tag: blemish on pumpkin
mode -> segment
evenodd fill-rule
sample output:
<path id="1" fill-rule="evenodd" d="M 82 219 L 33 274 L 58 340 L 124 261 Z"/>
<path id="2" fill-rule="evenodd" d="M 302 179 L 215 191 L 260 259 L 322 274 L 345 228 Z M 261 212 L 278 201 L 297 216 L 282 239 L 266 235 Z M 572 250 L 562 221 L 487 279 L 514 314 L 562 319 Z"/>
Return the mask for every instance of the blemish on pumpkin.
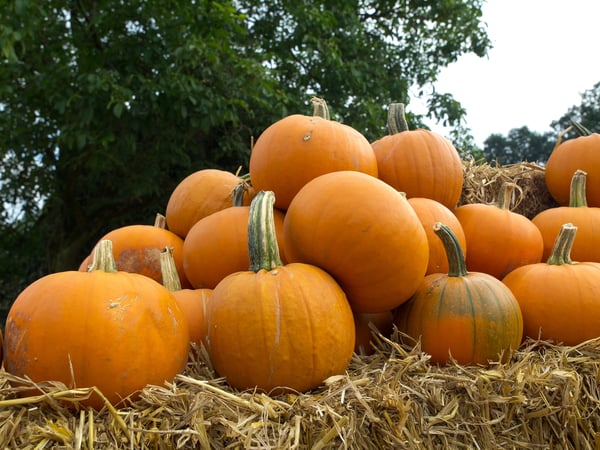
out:
<path id="1" fill-rule="evenodd" d="M 279 270 L 275 269 L 270 272 L 272 274 L 270 275 L 276 276 L 278 275 L 278 271 Z"/>
<path id="2" fill-rule="evenodd" d="M 303 140 L 304 142 L 305 140 L 305 142 L 311 139 L 312 135 L 312 130 L 311 130 L 305 134 L 304 133 Z"/>

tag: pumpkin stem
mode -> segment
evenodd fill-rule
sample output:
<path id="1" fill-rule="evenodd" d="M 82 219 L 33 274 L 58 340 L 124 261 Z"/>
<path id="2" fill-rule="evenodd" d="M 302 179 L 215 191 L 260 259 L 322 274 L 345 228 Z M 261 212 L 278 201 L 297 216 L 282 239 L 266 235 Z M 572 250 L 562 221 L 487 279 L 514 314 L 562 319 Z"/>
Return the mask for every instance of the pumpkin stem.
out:
<path id="1" fill-rule="evenodd" d="M 583 136 L 588 136 L 592 134 L 592 131 L 587 128 L 584 126 L 579 122 L 572 120 L 570 122 L 572 127 L 573 127 L 580 137 Z"/>
<path id="2" fill-rule="evenodd" d="M 586 188 L 587 172 L 580 170 L 576 170 L 571 180 L 570 191 L 569 203 L 569 207 L 584 207 L 588 206 L 587 201 L 586 192 Z"/>
<path id="3" fill-rule="evenodd" d="M 402 103 L 391 103 L 388 110 L 387 123 L 388 133 L 391 135 L 399 133 L 405 131 L 409 130 L 408 124 L 406 120 L 405 113 L 405 105 Z"/>
<path id="4" fill-rule="evenodd" d="M 317 97 L 312 97 L 311 102 L 313 106 L 313 116 L 323 118 L 330 121 L 330 112 L 325 100 Z"/>
<path id="5" fill-rule="evenodd" d="M 230 194 L 232 201 L 232 206 L 243 206 L 244 202 L 244 195 L 249 191 L 250 187 L 248 182 L 242 178 L 240 182 L 234 187 Z"/>
<path id="6" fill-rule="evenodd" d="M 520 203 L 523 197 L 523 191 L 516 183 L 512 183 L 507 181 L 503 183 L 498 194 L 498 198 L 496 202 L 496 206 L 501 209 L 506 209 L 510 211 L 513 200 L 513 195 L 515 190 L 518 190 L 521 195 L 521 200 L 516 204 Z"/>
<path id="7" fill-rule="evenodd" d="M 163 214 L 159 213 L 157 213 L 155 217 L 154 226 L 158 228 L 166 229 L 167 227 L 166 222 L 166 218 Z"/>
<path id="8" fill-rule="evenodd" d="M 96 246 L 93 252 L 92 262 L 88 268 L 88 272 L 91 272 L 95 270 L 101 270 L 107 272 L 117 272 L 117 268 L 113 252 L 112 240 L 102 239 Z"/>
<path id="9" fill-rule="evenodd" d="M 550 255 L 547 261 L 547 265 L 554 265 L 571 264 L 572 262 L 570 257 L 571 251 L 577 230 L 577 227 L 570 223 L 562 225 L 562 226 L 556 238 Z"/>
<path id="10" fill-rule="evenodd" d="M 274 206 L 275 197 L 273 191 L 260 191 L 251 202 L 250 208 L 248 228 L 248 242 L 250 265 L 250 271 L 257 272 L 262 269 L 267 270 L 271 270 L 282 265 L 277 242 L 276 235 L 274 217 Z"/>
<path id="11" fill-rule="evenodd" d="M 461 246 L 456 236 L 448 226 L 443 224 L 440 222 L 436 222 L 433 227 L 435 233 L 442 241 L 446 252 L 449 268 L 448 277 L 459 277 L 467 275 L 468 272 L 466 266 L 464 254 Z"/>
<path id="12" fill-rule="evenodd" d="M 172 247 L 166 247 L 159 255 L 162 278 L 162 283 L 164 287 L 171 292 L 173 292 L 181 290 L 181 284 L 175 263 Z"/>

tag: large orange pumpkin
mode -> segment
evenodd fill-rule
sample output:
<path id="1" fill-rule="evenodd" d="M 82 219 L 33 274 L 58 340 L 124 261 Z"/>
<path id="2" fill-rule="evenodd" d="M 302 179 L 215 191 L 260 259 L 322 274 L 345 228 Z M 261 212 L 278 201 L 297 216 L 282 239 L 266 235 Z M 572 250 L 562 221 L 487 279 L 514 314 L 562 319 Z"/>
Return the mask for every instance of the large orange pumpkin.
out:
<path id="1" fill-rule="evenodd" d="M 390 134 L 372 143 L 372 147 L 377 159 L 379 178 L 400 191 L 405 192 L 408 198 L 417 197 L 424 197 L 433 199 L 443 204 L 451 210 L 455 208 L 462 192 L 463 180 L 463 166 L 459 155 L 452 143 L 439 134 L 423 129 L 409 130 L 404 115 L 404 105 L 399 103 L 390 104 L 388 116 L 388 128 Z"/>
<path id="2" fill-rule="evenodd" d="M 577 123 L 572 123 L 580 136 L 562 141 L 563 136 L 570 128 L 561 134 L 545 166 L 545 179 L 548 190 L 557 203 L 564 206 L 569 204 L 570 198 L 570 187 L 571 179 L 576 170 L 584 170 L 588 175 L 588 186 L 587 197 L 588 205 L 592 207 L 600 207 L 600 134 L 591 132 Z"/>
<path id="3" fill-rule="evenodd" d="M 208 349 L 211 361 L 218 374 L 224 377 L 230 385 L 238 389 L 256 389 L 270 393 L 274 393 L 289 389 L 302 392 L 315 388 L 330 376 L 340 374 L 346 370 L 353 353 L 355 338 L 354 318 L 344 292 L 331 276 L 317 267 L 298 263 L 282 265 L 279 255 L 272 214 L 273 204 L 273 192 L 260 191 L 252 203 L 249 221 L 249 251 L 251 263 L 250 270 L 229 275 L 216 286 L 207 307 L 208 335 Z"/>
<path id="4" fill-rule="evenodd" d="M 415 339 L 420 339 L 422 350 L 431 355 L 431 361 L 440 364 L 447 364 L 452 358 L 462 365 L 486 365 L 491 361 L 498 361 L 501 355 L 505 360 L 511 351 L 517 349 L 521 343 L 523 331 L 523 318 L 517 301 L 509 289 L 499 280 L 485 273 L 477 272 L 467 272 L 464 257 L 458 241 L 448 226 L 438 223 L 435 227 L 435 231 L 444 243 L 448 256 L 449 274 L 432 274 L 427 276 L 413 297 L 396 310 L 395 324 L 400 331 Z"/>
<path id="5" fill-rule="evenodd" d="M 144 275 L 117 271 L 112 256 L 110 241 L 104 240 L 99 243 L 89 272 L 70 271 L 51 274 L 37 280 L 20 293 L 8 313 L 5 331 L 5 370 L 13 375 L 31 378 L 34 382 L 59 381 L 71 388 L 96 387 L 115 405 L 131 395 L 134 399 L 140 390 L 149 384 L 160 385 L 173 379 L 185 366 L 189 351 L 189 332 L 185 317 L 173 295 L 159 283 Z M 105 404 L 96 394 L 81 403 L 99 409 Z"/>
<path id="6" fill-rule="evenodd" d="M 467 244 L 466 264 L 470 271 L 487 273 L 501 279 L 512 270 L 523 265 L 540 262 L 543 254 L 543 238 L 538 228 L 526 217 L 510 210 L 512 193 L 517 186 L 513 183 L 504 183 L 496 204 L 473 203 L 460 206 L 454 212 L 461 224 L 464 232 Z"/>
<path id="7" fill-rule="evenodd" d="M 576 261 L 600 262 L 600 207 L 588 207 L 586 197 L 587 173 L 578 169 L 573 176 L 571 185 L 570 202 L 568 206 L 562 206 L 545 209 L 532 218 L 532 222 L 537 226 L 542 235 L 544 244 L 543 261 L 549 258 L 556 238 L 563 224 L 570 223 L 578 227 L 577 238 L 572 245 L 571 258 Z"/>
<path id="8" fill-rule="evenodd" d="M 502 281 L 511 290 L 519 302 L 524 322 L 524 336 L 538 339 L 549 340 L 571 346 L 576 345 L 586 340 L 600 336 L 600 263 L 592 262 L 573 262 L 570 257 L 570 251 L 576 236 L 577 228 L 572 224 L 564 224 L 557 237 L 551 254 L 547 261 L 521 267 L 508 274 Z"/>
<path id="9" fill-rule="evenodd" d="M 284 220 L 285 248 L 288 261 L 313 264 L 332 274 L 344 290 L 355 312 L 372 313 L 391 310 L 405 301 L 414 293 L 425 275 L 429 254 L 427 236 L 416 214 L 404 195 L 375 177 L 354 171 L 340 171 L 322 175 L 310 181 L 298 193 L 290 205 Z"/>
<path id="10" fill-rule="evenodd" d="M 154 225 L 129 225 L 112 230 L 103 236 L 100 240 L 111 240 L 117 270 L 145 275 L 163 284 L 160 262 L 160 254 L 165 247 L 173 248 L 174 261 L 182 287 L 191 287 L 185 276 L 183 268 L 183 239 L 166 228 L 165 218 L 162 214 L 157 214 Z M 93 252 L 80 264 L 79 271 L 87 271 L 93 257 Z"/>
<path id="11" fill-rule="evenodd" d="M 168 229 L 184 238 L 195 223 L 202 218 L 233 205 L 233 199 L 237 187 L 241 184 L 246 188 L 243 198 L 243 204 L 249 205 L 254 193 L 253 188 L 240 177 L 228 171 L 216 169 L 201 169 L 189 175 L 179 182 L 172 192 L 168 201 L 165 213 Z"/>
<path id="12" fill-rule="evenodd" d="M 288 116 L 270 125 L 258 138 L 252 150 L 249 163 L 249 171 L 252 184 L 256 191 L 263 190 L 272 190 L 276 195 L 275 206 L 280 209 L 285 210 L 301 187 L 317 176 L 333 171 L 354 170 L 377 176 L 377 163 L 372 149 L 367 139 L 357 130 L 347 125 L 331 120 L 324 100 L 313 98 L 314 116 L 296 114 Z"/>

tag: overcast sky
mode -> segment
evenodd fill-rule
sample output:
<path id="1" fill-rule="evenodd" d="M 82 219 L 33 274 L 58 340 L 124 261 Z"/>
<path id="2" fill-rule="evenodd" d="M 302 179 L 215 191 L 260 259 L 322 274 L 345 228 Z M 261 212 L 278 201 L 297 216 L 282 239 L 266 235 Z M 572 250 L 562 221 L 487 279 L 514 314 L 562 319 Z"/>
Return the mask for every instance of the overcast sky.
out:
<path id="1" fill-rule="evenodd" d="M 550 131 L 550 123 L 559 118 L 572 106 L 581 104 L 581 93 L 592 88 L 600 79 L 600 0 L 488 0 L 483 6 L 483 18 L 494 47 L 490 51 L 487 58 L 480 58 L 471 54 L 465 55 L 456 63 L 443 70 L 436 88 L 439 92 L 450 92 L 467 109 L 467 124 L 479 145 L 492 133 L 508 134 L 511 129 L 527 125 L 532 131 L 543 132 Z M 407 107 L 421 113 L 417 101 Z M 431 123 L 432 129 L 445 134 L 444 129 Z"/>

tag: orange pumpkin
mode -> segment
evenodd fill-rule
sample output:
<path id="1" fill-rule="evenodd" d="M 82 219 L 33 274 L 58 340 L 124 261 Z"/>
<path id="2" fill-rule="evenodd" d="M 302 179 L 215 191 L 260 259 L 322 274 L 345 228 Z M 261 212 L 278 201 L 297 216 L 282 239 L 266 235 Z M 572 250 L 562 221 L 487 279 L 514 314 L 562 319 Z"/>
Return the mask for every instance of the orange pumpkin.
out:
<path id="1" fill-rule="evenodd" d="M 537 214 L 532 220 L 541 232 L 544 244 L 543 261 L 547 260 L 551 254 L 555 239 L 564 223 L 572 223 L 578 228 L 577 237 L 571 248 L 571 258 L 577 261 L 600 262 L 600 207 L 588 207 L 586 197 L 587 173 L 578 169 L 572 177 L 570 200 L 569 206 L 561 206 L 547 209 Z"/>
<path id="2" fill-rule="evenodd" d="M 190 230 L 184 241 L 183 250 L 183 267 L 186 277 L 194 288 L 203 288 L 214 289 L 219 282 L 228 275 L 235 272 L 248 270 L 250 262 L 248 252 L 248 230 L 249 206 L 238 206 L 225 209 L 212 214 L 198 221 Z M 283 232 L 284 214 L 281 210 L 274 210 L 274 218 L 279 246 L 283 249 L 284 230 Z M 283 254 L 281 260 L 286 261 Z"/>
<path id="3" fill-rule="evenodd" d="M 242 203 L 248 206 L 254 194 L 254 190 L 240 177 L 230 172 L 217 169 L 202 169 L 191 174 L 184 178 L 173 190 L 168 201 L 165 213 L 168 229 L 184 239 L 188 232 L 195 223 L 202 218 L 233 205 L 233 198 L 237 186 L 241 184 L 245 189 Z"/>
<path id="4" fill-rule="evenodd" d="M 252 202 L 249 223 L 249 251 L 251 263 L 250 270 L 229 275 L 216 286 L 207 307 L 208 335 L 208 351 L 215 370 L 233 387 L 241 390 L 252 389 L 273 393 L 291 389 L 302 393 L 315 388 L 330 376 L 343 373 L 347 368 L 353 353 L 355 338 L 354 318 L 344 292 L 331 276 L 317 267 L 298 263 L 282 265 L 279 256 L 272 213 L 274 200 L 272 192 L 260 191 Z"/>
<path id="5" fill-rule="evenodd" d="M 506 359 L 511 351 L 517 349 L 521 343 L 523 331 L 523 318 L 517 301 L 509 289 L 499 280 L 485 273 L 475 272 L 467 272 L 464 256 L 459 243 L 448 226 L 438 223 L 435 227 L 436 233 L 444 243 L 448 256 L 449 274 L 432 274 L 427 276 L 413 297 L 396 310 L 395 324 L 401 332 L 416 340 L 420 339 L 422 350 L 431 355 L 431 361 L 438 364 L 447 364 L 452 358 L 460 364 L 467 365 L 487 364 L 491 361 L 497 361 L 500 356 Z"/>
<path id="6" fill-rule="evenodd" d="M 284 226 L 286 255 L 289 261 L 313 264 L 331 273 L 344 289 L 354 312 L 373 313 L 391 310 L 405 301 L 414 293 L 426 273 L 429 251 L 426 234 L 416 214 L 404 195 L 377 178 L 356 171 L 340 171 L 322 175 L 310 181 L 298 192 L 285 215 Z"/>
<path id="7" fill-rule="evenodd" d="M 206 345 L 207 328 L 206 319 L 206 305 L 212 293 L 212 289 L 182 289 L 179 280 L 173 256 L 172 248 L 165 248 L 161 254 L 161 268 L 163 276 L 163 284 L 173 295 L 179 304 L 187 320 L 190 338 L 190 342 L 196 346 Z"/>
<path id="8" fill-rule="evenodd" d="M 467 268 L 471 271 L 487 273 L 501 279 L 509 272 L 522 265 L 540 262 L 543 254 L 543 238 L 538 228 L 527 217 L 509 210 L 513 191 L 517 186 L 513 183 L 504 183 L 496 204 L 473 203 L 460 206 L 454 212 L 461 224 L 465 235 L 468 250 L 466 257 Z"/>
<path id="9" fill-rule="evenodd" d="M 387 311 L 378 313 L 354 313 L 356 337 L 354 352 L 360 355 L 370 355 L 374 353 L 373 340 L 373 331 L 371 327 L 375 327 L 378 332 L 385 337 L 390 337 L 393 330 L 393 325 L 394 315 L 392 311 Z"/>
<path id="10" fill-rule="evenodd" d="M 459 155 L 452 143 L 439 134 L 423 129 L 409 130 L 404 115 L 404 105 L 399 103 L 390 104 L 388 115 L 388 128 L 390 134 L 372 143 L 372 147 L 377 159 L 379 178 L 400 191 L 405 193 L 409 199 L 413 197 L 424 197 L 433 199 L 443 204 L 451 210 L 455 208 L 462 192 L 463 180 L 463 166 Z"/>
<path id="11" fill-rule="evenodd" d="M 89 272 L 70 271 L 50 274 L 37 280 L 20 293 L 8 313 L 5 331 L 5 370 L 18 377 L 30 377 L 34 382 L 59 381 L 71 388 L 97 387 L 111 403 L 117 404 L 130 395 L 133 399 L 148 384 L 162 385 L 171 380 L 185 367 L 189 350 L 189 333 L 186 320 L 176 300 L 168 290 L 152 279 L 139 274 L 116 271 L 110 240 L 103 240 L 97 246 Z M 81 404 L 100 409 L 105 403 L 95 394 Z"/>
<path id="12" fill-rule="evenodd" d="M 145 275 L 162 284 L 162 275 L 160 263 L 160 254 L 165 247 L 172 248 L 176 267 L 182 286 L 189 287 L 189 283 L 185 276 L 183 268 L 183 249 L 184 241 L 176 234 L 166 229 L 164 216 L 157 214 L 154 225 L 131 225 L 118 228 L 104 235 L 100 240 L 111 240 L 117 270 Z M 93 252 L 81 262 L 78 270 L 86 272 L 93 259 Z"/>
<path id="13" fill-rule="evenodd" d="M 452 211 L 442 204 L 432 199 L 421 197 L 414 197 L 408 199 L 409 204 L 413 207 L 427 235 L 429 247 L 429 260 L 426 274 L 439 273 L 447 273 L 449 268 L 446 252 L 443 243 L 436 234 L 433 227 L 436 222 L 441 222 L 449 227 L 457 238 L 465 255 L 467 252 L 465 235 L 459 220 Z"/>
<path id="14" fill-rule="evenodd" d="M 296 114 L 288 116 L 269 126 L 258 138 L 252 150 L 249 163 L 249 172 L 253 187 L 257 190 L 272 190 L 276 195 L 275 206 L 282 210 L 286 210 L 295 195 L 307 182 L 320 175 L 333 171 L 354 170 L 377 176 L 377 163 L 369 142 L 362 134 L 352 127 L 329 119 L 329 112 L 324 101 L 313 97 L 314 115 L 310 116 Z"/>
<path id="15" fill-rule="evenodd" d="M 584 170 L 588 175 L 588 182 L 587 201 L 590 207 L 600 207 L 600 150 L 600 134 L 591 132 L 574 121 L 573 125 L 580 136 L 575 138 L 562 141 L 564 135 L 570 128 L 561 134 L 545 166 L 545 180 L 549 192 L 559 205 L 565 206 L 569 204 L 571 178 L 576 170 Z"/>
<path id="16" fill-rule="evenodd" d="M 519 303 L 523 315 L 524 327 L 524 336 L 538 339 L 549 340 L 571 346 L 577 345 L 584 341 L 600 336 L 600 262 L 573 262 L 570 257 L 570 252 L 576 237 L 577 227 L 572 224 L 564 224 L 557 236 L 553 250 L 547 261 L 521 267 L 508 274 L 502 281 L 512 291 Z"/>

